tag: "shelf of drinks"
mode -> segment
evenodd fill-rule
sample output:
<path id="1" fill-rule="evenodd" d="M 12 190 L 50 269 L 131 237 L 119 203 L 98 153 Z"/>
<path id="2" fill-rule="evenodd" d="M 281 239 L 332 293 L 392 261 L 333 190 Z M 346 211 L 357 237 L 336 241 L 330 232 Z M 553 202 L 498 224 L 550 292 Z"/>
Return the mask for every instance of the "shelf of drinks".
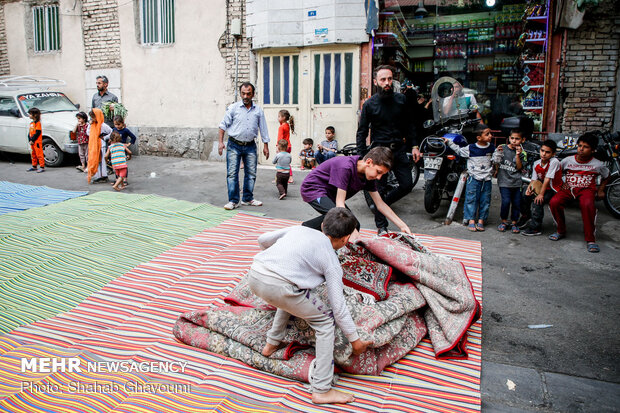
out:
<path id="1" fill-rule="evenodd" d="M 541 110 L 544 108 L 541 106 L 538 106 L 534 107 L 523 107 L 523 110 L 529 110 L 536 111 Z"/>
<path id="2" fill-rule="evenodd" d="M 527 39 L 524 41 L 531 43 L 542 43 L 546 42 L 547 39 L 545 38 L 539 38 L 535 39 Z"/>
<path id="3" fill-rule="evenodd" d="M 528 89 L 539 89 L 544 88 L 544 85 L 533 85 L 528 87 L 530 88 Z"/>
<path id="4" fill-rule="evenodd" d="M 544 66 L 545 62 L 544 60 L 524 60 L 523 62 L 524 64 L 539 65 L 543 64 Z"/>

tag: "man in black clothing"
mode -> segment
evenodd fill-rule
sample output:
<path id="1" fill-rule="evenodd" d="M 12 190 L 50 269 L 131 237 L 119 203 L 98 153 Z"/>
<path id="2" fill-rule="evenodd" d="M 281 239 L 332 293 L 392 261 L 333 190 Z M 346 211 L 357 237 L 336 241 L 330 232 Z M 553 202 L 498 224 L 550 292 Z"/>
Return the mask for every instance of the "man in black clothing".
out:
<path id="1" fill-rule="evenodd" d="M 420 152 L 417 144 L 415 127 L 410 108 L 404 95 L 400 93 L 394 93 L 392 82 L 393 78 L 393 70 L 388 66 L 379 66 L 375 72 L 373 83 L 379 87 L 380 91 L 367 100 L 363 106 L 356 136 L 356 145 L 359 153 L 362 157 L 371 147 L 382 146 L 390 148 L 393 153 L 393 159 L 392 170 L 398 183 L 398 187 L 385 193 L 387 182 L 387 175 L 382 177 L 377 184 L 378 190 L 385 202 L 389 205 L 407 195 L 413 188 L 411 169 L 407 154 L 410 150 L 416 163 L 420 158 Z M 369 205 L 375 216 L 375 221 L 379 235 L 387 231 L 388 222 L 384 215 L 378 212 L 371 201 Z M 370 140 L 370 148 L 365 143 L 370 128 L 371 133 Z"/>

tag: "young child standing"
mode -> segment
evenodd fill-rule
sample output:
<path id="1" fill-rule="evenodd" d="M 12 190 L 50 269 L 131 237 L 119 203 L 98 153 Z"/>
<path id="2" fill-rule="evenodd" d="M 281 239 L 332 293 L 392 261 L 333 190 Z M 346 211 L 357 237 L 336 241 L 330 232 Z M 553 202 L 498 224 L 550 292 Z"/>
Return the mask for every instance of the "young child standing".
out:
<path id="1" fill-rule="evenodd" d="M 313 141 L 310 137 L 303 140 L 303 145 L 304 149 L 300 152 L 299 156 L 301 163 L 301 170 L 308 169 L 313 169 L 315 166 L 315 153 L 313 149 Z"/>
<path id="2" fill-rule="evenodd" d="M 549 204 L 550 209 L 557 226 L 557 231 L 549 236 L 550 241 L 558 241 L 566 236 L 566 228 L 564 212 L 565 205 L 572 200 L 578 200 L 583 220 L 585 240 L 587 244 L 587 251 L 595 253 L 601 251 L 595 240 L 595 230 L 596 208 L 594 202 L 596 198 L 600 199 L 604 198 L 604 191 L 609 175 L 609 170 L 604 163 L 592 156 L 598 145 L 598 136 L 594 133 L 585 133 L 577 139 L 577 155 L 562 159 L 561 166 L 564 177 L 564 182 L 561 189 L 554 195 Z M 599 175 L 603 179 L 598 187 L 596 182 Z"/>
<path id="3" fill-rule="evenodd" d="M 123 183 L 124 178 L 127 176 L 127 161 L 126 154 L 131 154 L 131 150 L 123 144 L 121 135 L 117 132 L 112 132 L 110 139 L 111 144 L 108 149 L 105 155 L 106 159 L 110 155 L 112 165 L 117 178 L 113 186 L 115 190 L 119 191 L 127 187 Z"/>
<path id="4" fill-rule="evenodd" d="M 278 136 L 277 141 L 279 146 L 279 141 L 283 139 L 287 141 L 287 147 L 286 151 L 291 154 L 292 147 L 290 141 L 290 132 L 295 133 L 294 119 L 287 110 L 280 110 L 278 114 L 278 120 L 280 125 L 278 131 Z M 289 172 L 289 178 L 288 183 L 293 183 L 292 166 Z"/>
<path id="5" fill-rule="evenodd" d="M 495 150 L 495 146 L 490 143 L 492 138 L 491 129 L 486 125 L 481 123 L 476 125 L 475 131 L 477 142 L 462 148 L 447 138 L 444 139 L 451 149 L 461 157 L 468 158 L 467 165 L 469 176 L 467 180 L 465 201 L 464 208 L 464 219 L 468 221 L 468 229 L 471 231 L 485 231 L 484 224 L 488 217 L 491 197 L 491 192 L 492 186 L 491 181 L 493 168 L 492 163 L 492 156 Z M 478 221 L 476 224 L 476 217 Z"/>
<path id="6" fill-rule="evenodd" d="M 335 156 L 338 149 L 338 143 L 335 137 L 335 128 L 329 125 L 325 130 L 325 135 L 326 139 L 321 142 L 317 147 L 315 158 L 318 165 L 325 161 Z"/>
<path id="7" fill-rule="evenodd" d="M 115 115 L 113 119 L 114 126 L 113 131 L 118 132 L 121 136 L 121 141 L 127 148 L 131 145 L 135 144 L 137 138 L 126 126 L 123 117 L 119 115 Z M 123 185 L 126 186 L 128 185 L 128 172 L 124 179 Z M 126 160 L 132 159 L 130 153 Z"/>
<path id="8" fill-rule="evenodd" d="M 115 115 L 113 119 L 114 126 L 113 131 L 118 132 L 121 136 L 121 143 L 128 147 L 129 146 L 135 144 L 137 138 L 126 126 L 123 117 L 119 115 Z"/>
<path id="9" fill-rule="evenodd" d="M 512 233 L 519 233 L 520 229 L 517 225 L 521 207 L 522 168 L 525 160 L 525 153 L 522 149 L 523 135 L 521 131 L 513 128 L 508 139 L 508 144 L 498 146 L 493 155 L 492 160 L 498 165 L 497 182 L 500 190 L 501 198 L 501 203 L 500 214 L 501 222 L 497 228 L 498 231 L 505 232 L 509 225 L 508 218 L 510 213 Z"/>
<path id="10" fill-rule="evenodd" d="M 31 153 L 32 167 L 26 171 L 36 171 L 37 173 L 41 173 L 45 171 L 45 164 L 42 146 L 42 140 L 41 113 L 37 107 L 33 107 L 28 110 L 29 117 L 31 120 L 28 137 L 29 142 L 31 149 Z M 41 169 L 37 169 L 39 165 Z"/>
<path id="11" fill-rule="evenodd" d="M 276 183 L 279 193 L 279 199 L 281 200 L 285 198 L 287 194 L 291 164 L 292 157 L 288 151 L 287 151 L 289 143 L 284 139 L 278 140 L 278 152 L 271 163 L 276 164 Z"/>
<path id="12" fill-rule="evenodd" d="M 540 150 L 540 159 L 535 162 L 533 169 L 530 183 L 525 191 L 525 195 L 522 200 L 522 217 L 524 221 L 529 219 L 527 226 L 521 233 L 525 236 L 534 236 L 542 234 L 542 227 L 544 215 L 544 205 L 549 203 L 556 192 L 561 188 L 562 182 L 562 169 L 559 161 L 555 156 L 557 145 L 555 141 L 551 140 L 547 140 L 542 143 Z"/>
<path id="13" fill-rule="evenodd" d="M 363 353 L 371 343 L 361 340 L 358 335 L 355 324 L 346 305 L 343 294 L 342 269 L 334 250 L 339 249 L 347 243 L 351 234 L 355 229 L 357 220 L 347 208 L 333 208 L 326 215 L 322 225 L 322 232 L 301 226 L 294 226 L 263 234 L 257 239 L 262 251 L 256 255 L 248 275 L 249 286 L 256 295 L 277 308 L 272 326 L 267 335 L 267 342 L 261 353 L 266 357 L 272 356 L 286 335 L 287 324 L 291 315 L 304 319 L 315 332 L 315 342 L 316 358 L 309 378 L 313 402 L 318 404 L 327 403 L 350 403 L 355 399 L 352 394 L 341 392 L 332 388 L 334 369 L 333 353 L 335 323 L 339 326 L 351 344 L 354 356 Z M 326 307 L 314 289 L 325 282 L 331 311 L 325 311 Z"/>
<path id="14" fill-rule="evenodd" d="M 74 131 L 78 145 L 78 152 L 81 165 L 76 166 L 76 170 L 77 169 L 82 172 L 85 172 L 87 166 L 88 144 L 89 139 L 88 132 L 88 118 L 85 112 L 80 112 L 76 114 L 77 124 Z"/>
<path id="15" fill-rule="evenodd" d="M 411 234 L 410 229 L 382 199 L 377 190 L 376 182 L 391 169 L 393 159 L 391 149 L 384 147 L 374 147 L 362 159 L 360 155 L 336 157 L 320 165 L 306 176 L 300 188 L 302 199 L 322 215 L 305 222 L 301 225 L 319 230 L 326 213 L 334 207 L 346 207 L 345 201 L 361 190 L 368 191 L 369 195 L 376 205 L 377 212 L 382 214 L 397 226 L 403 232 Z M 382 234 L 380 227 L 378 234 Z"/>

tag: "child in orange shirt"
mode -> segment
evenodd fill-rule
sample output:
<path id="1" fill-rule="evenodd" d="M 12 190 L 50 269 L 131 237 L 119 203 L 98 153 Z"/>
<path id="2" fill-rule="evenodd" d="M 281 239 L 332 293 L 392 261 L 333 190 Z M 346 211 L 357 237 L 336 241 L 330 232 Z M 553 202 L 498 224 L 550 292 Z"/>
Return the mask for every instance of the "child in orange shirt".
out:
<path id="1" fill-rule="evenodd" d="M 32 167 L 26 171 L 35 171 L 38 173 L 45 172 L 45 167 L 44 156 L 42 146 L 42 131 L 40 119 L 41 119 L 41 113 L 39 109 L 35 107 L 31 107 L 28 111 L 29 116 L 32 121 L 30 125 L 28 138 L 31 148 Z M 41 169 L 36 168 L 39 165 Z"/>
<path id="2" fill-rule="evenodd" d="M 278 131 L 277 143 L 278 142 L 283 139 L 287 141 L 288 145 L 286 152 L 291 153 L 292 147 L 290 141 L 290 132 L 295 133 L 294 119 L 287 110 L 280 110 L 278 114 L 278 120 L 280 124 Z M 288 183 L 294 183 L 291 166 L 290 171 Z"/>

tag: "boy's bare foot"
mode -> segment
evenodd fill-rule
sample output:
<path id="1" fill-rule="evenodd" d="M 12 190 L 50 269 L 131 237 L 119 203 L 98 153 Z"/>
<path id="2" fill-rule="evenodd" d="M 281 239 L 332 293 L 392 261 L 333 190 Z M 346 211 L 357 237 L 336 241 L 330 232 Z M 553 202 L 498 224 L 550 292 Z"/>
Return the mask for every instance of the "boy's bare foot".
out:
<path id="1" fill-rule="evenodd" d="M 262 355 L 266 357 L 270 357 L 274 352 L 283 347 L 283 342 L 278 345 L 274 345 L 267 343 L 263 349 L 261 353 Z"/>
<path id="2" fill-rule="evenodd" d="M 113 189 L 117 190 L 115 191 L 120 191 L 121 190 L 118 186 L 114 185 L 113 184 Z"/>
<path id="3" fill-rule="evenodd" d="M 354 395 L 352 394 L 339 391 L 332 388 L 328 392 L 324 393 L 312 393 L 312 402 L 316 404 L 327 404 L 348 403 L 353 402 L 355 399 Z"/>

